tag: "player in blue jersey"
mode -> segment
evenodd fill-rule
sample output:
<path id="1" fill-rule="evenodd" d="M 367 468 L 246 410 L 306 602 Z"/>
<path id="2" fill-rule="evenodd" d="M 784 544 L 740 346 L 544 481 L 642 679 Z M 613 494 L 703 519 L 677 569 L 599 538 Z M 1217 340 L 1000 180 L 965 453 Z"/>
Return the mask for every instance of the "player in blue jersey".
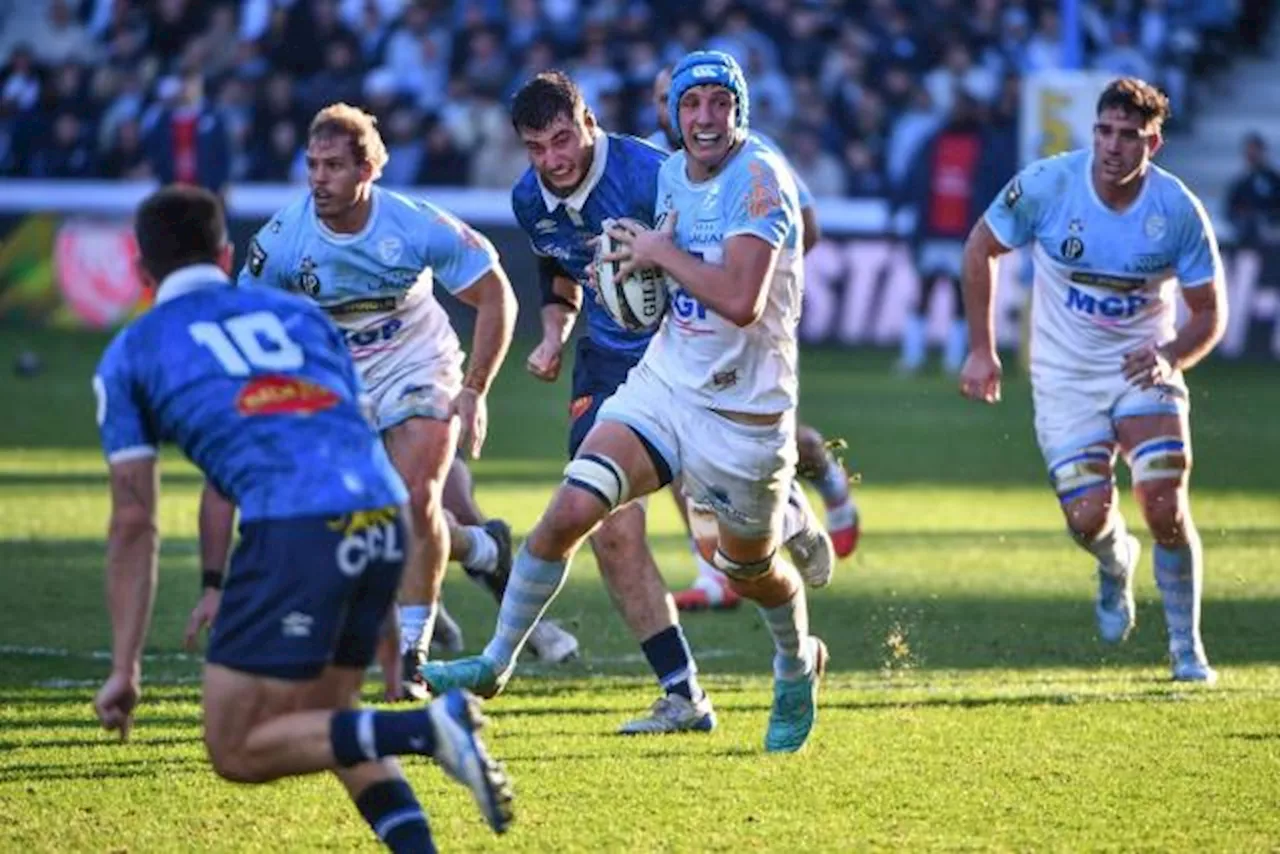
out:
<path id="1" fill-rule="evenodd" d="M 509 532 L 504 523 L 451 527 L 442 503 L 443 486 L 459 443 L 470 456 L 478 456 L 487 432 L 487 393 L 509 347 L 517 309 L 514 295 L 491 242 L 437 206 L 385 190 L 374 184 L 389 156 L 371 115 L 341 103 L 320 110 L 311 123 L 306 157 L 310 192 L 276 214 L 251 242 L 239 284 L 269 286 L 303 294 L 317 302 L 339 326 L 371 399 L 374 422 L 410 492 L 415 532 L 401 596 L 400 617 L 406 686 L 413 693 L 426 692 L 417 673 L 430 632 L 446 563 L 451 553 L 500 600 L 509 568 Z M 477 312 L 466 372 L 459 340 L 432 290 L 437 284 Z M 547 623 L 545 631 L 564 632 Z"/>
<path id="2" fill-rule="evenodd" d="M 1001 365 L 994 346 L 993 303 L 995 261 L 1014 247 L 1030 245 L 1035 269 L 1031 367 L 1036 433 L 1053 484 L 1075 541 L 1096 558 L 1099 584 L 1095 608 L 1099 635 L 1108 642 L 1122 641 L 1134 626 L 1133 576 L 1139 559 L 1138 540 L 1129 534 L 1117 505 L 1114 471 L 1117 452 L 1123 454 L 1131 470 L 1133 491 L 1154 541 L 1154 574 L 1163 599 L 1174 680 L 1212 683 L 1217 676 L 1207 661 L 1199 629 L 1203 566 L 1200 540 L 1189 510 L 1188 483 L 1191 459 L 1188 391 L 1182 374 L 1210 352 L 1222 336 L 1226 322 L 1224 275 L 1212 226 L 1199 200 L 1182 182 L 1150 161 L 1162 143 L 1161 130 L 1169 111 L 1166 97 L 1145 81 L 1124 77 L 1109 84 L 1099 98 L 1092 148 L 1034 162 L 1013 179 L 991 205 L 966 242 L 964 291 L 971 350 L 961 374 L 962 394 L 992 404 L 1000 398 Z M 1179 294 L 1190 312 L 1182 328 L 1174 326 Z"/>
<path id="3" fill-rule="evenodd" d="M 158 446 L 173 441 L 241 514 L 240 540 L 227 575 L 205 573 L 204 585 L 222 590 L 203 674 L 204 741 L 215 772 L 231 782 L 256 783 L 324 771 L 333 771 L 386 847 L 403 853 L 434 850 L 426 817 L 393 756 L 418 754 L 435 757 L 445 771 L 471 789 L 491 825 L 500 833 L 510 819 L 510 792 L 501 770 L 488 758 L 474 731 L 478 723 L 473 701 L 461 692 L 441 697 L 420 711 L 380 712 L 355 708 L 364 671 L 372 660 L 381 623 L 393 604 L 403 565 L 405 488 L 360 410 L 360 384 L 339 332 L 318 309 L 294 296 L 232 287 L 231 254 L 217 197 L 200 188 L 172 187 L 155 192 L 140 205 L 135 221 L 141 279 L 156 292 L 154 307 L 111 341 L 93 379 L 102 443 L 110 469 L 111 513 L 107 548 L 107 599 L 113 635 L 111 675 L 94 700 L 102 726 L 127 738 L 141 694 L 141 657 L 153 604 L 157 574 Z"/>
<path id="4" fill-rule="evenodd" d="M 644 354 L 618 391 L 604 403 L 549 506 L 514 560 L 510 587 L 500 610 L 497 633 L 481 656 L 424 668 L 432 689 L 468 686 L 491 697 L 505 686 L 530 628 L 563 584 L 574 551 L 613 511 L 666 486 L 680 473 L 692 501 L 714 512 L 712 533 L 699 543 L 742 596 L 757 602 L 774 642 L 775 699 L 764 744 L 769 751 L 795 751 L 807 741 L 815 721 L 818 685 L 827 660 L 826 646 L 809 632 L 805 589 L 798 570 L 777 553 L 795 465 L 795 401 L 798 389 L 795 330 L 803 279 L 801 222 L 796 187 L 783 160 L 747 134 L 748 95 L 741 71 L 730 56 L 716 52 L 697 52 L 686 57 L 674 72 L 669 108 L 689 146 L 664 161 L 659 171 L 655 209 L 665 219 L 658 231 L 633 218 L 611 235 L 628 247 L 617 255 L 626 276 L 634 266 L 658 266 L 667 272 L 673 305 Z"/>
<path id="5" fill-rule="evenodd" d="M 849 487 L 850 479 L 839 456 L 847 444 L 842 440 L 827 441 L 812 425 L 797 424 L 798 475 L 816 489 L 824 502 L 827 528 L 837 557 L 845 558 L 855 552 L 860 534 L 859 514 Z M 695 551 L 700 575 L 692 588 L 676 593 L 677 606 L 687 610 L 732 608 L 740 601 L 724 577 Z M 670 153 L 680 148 L 679 138 L 674 129 L 666 107 L 671 85 L 671 68 L 663 67 L 655 79 L 652 96 L 658 128 L 647 140 Z M 821 232 L 811 191 L 797 173 L 793 172 L 799 193 L 804 231 L 804 250 L 806 254 L 819 242 Z M 775 152 L 782 153 L 776 143 L 760 131 L 751 132 Z M 677 498 L 677 505 L 687 524 L 688 518 L 685 502 Z"/>
<path id="6" fill-rule="evenodd" d="M 582 285 L 594 251 L 587 241 L 600 233 L 603 219 L 629 216 L 652 224 L 658 171 L 666 154 L 633 137 L 604 133 L 597 125 L 577 86 L 562 72 L 543 72 L 525 84 L 512 99 L 512 124 L 528 150 L 531 166 L 512 191 L 512 207 L 538 258 L 543 298 L 543 339 L 526 363 L 532 375 L 551 383 L 559 376 L 562 351 L 578 315 L 585 310 L 587 331 L 577 342 L 573 371 L 569 456 L 575 455 L 604 401 L 616 390 L 647 347 L 652 334 L 623 330 L 592 300 L 583 305 Z M 626 734 L 713 730 L 716 721 L 711 702 L 698 683 L 696 666 L 673 603 L 646 542 L 646 507 L 635 501 L 608 518 L 590 540 L 611 597 L 643 651 L 664 692 L 647 715 L 623 724 L 619 731 Z"/>

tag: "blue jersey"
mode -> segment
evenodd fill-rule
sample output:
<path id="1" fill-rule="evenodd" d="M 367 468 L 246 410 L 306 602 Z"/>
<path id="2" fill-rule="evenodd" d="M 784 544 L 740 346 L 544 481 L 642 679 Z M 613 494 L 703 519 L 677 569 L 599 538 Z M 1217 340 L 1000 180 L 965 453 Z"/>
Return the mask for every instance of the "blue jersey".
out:
<path id="1" fill-rule="evenodd" d="M 360 409 L 360 384 L 338 331 L 316 307 L 289 295 L 233 287 L 218 267 L 198 265 L 175 272 L 161 284 L 154 307 L 111 340 L 93 379 L 102 444 L 109 463 L 155 455 L 160 442 L 175 442 L 217 489 L 239 507 L 243 521 L 345 513 L 403 503 L 408 494 Z"/>
<path id="2" fill-rule="evenodd" d="M 1137 198 L 1123 211 L 1112 210 L 1098 198 L 1091 176 L 1092 153 L 1083 149 L 1032 163 L 1011 181 L 985 212 L 985 220 L 995 237 L 1007 247 L 1031 246 L 1034 269 L 1032 367 L 1078 374 L 1119 373 L 1124 353 L 1143 345 L 1164 343 L 1175 336 L 1177 288 L 1198 288 L 1222 279 L 1222 267 L 1212 226 L 1199 200 L 1172 174 L 1152 164 Z"/>
<path id="3" fill-rule="evenodd" d="M 306 295 L 326 310 L 342 331 L 351 355 L 371 390 L 403 373 L 412 364 L 461 364 L 461 348 L 446 314 L 433 295 L 435 282 L 452 294 L 461 293 L 497 265 L 497 253 L 488 240 L 455 217 L 426 201 L 414 200 L 376 186 L 372 187 L 370 218 L 358 234 L 335 234 L 317 218 L 310 193 L 282 210 L 251 240 L 239 285 L 264 285 Z"/>
<path id="4" fill-rule="evenodd" d="M 541 257 L 555 259 L 566 275 L 585 287 L 593 250 L 586 242 L 601 233 L 604 219 L 629 217 L 652 227 L 659 169 L 666 155 L 645 141 L 629 136 L 599 133 L 596 138 L 592 163 L 582 184 L 571 196 L 561 199 L 546 190 L 531 167 L 512 190 L 512 207 L 517 220 L 531 240 L 533 251 Z M 585 299 L 588 338 L 603 348 L 640 358 L 653 333 L 628 331 L 617 324 L 594 299 Z"/>

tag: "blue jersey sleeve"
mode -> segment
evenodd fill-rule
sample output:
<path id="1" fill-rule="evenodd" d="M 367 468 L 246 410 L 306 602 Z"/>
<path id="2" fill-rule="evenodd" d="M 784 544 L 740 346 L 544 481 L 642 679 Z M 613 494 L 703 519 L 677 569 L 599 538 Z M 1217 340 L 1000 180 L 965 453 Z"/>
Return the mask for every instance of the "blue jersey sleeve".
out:
<path id="1" fill-rule="evenodd" d="M 288 221 L 287 210 L 280 212 L 258 231 L 250 241 L 246 251 L 246 259 L 237 279 L 237 287 L 265 286 L 288 290 L 291 284 L 290 273 L 294 266 L 288 258 L 292 230 L 299 227 L 299 223 Z"/>
<path id="2" fill-rule="evenodd" d="M 419 201 L 418 205 L 424 219 L 423 228 L 417 233 L 422 265 L 432 268 L 434 278 L 451 294 L 456 294 L 468 288 L 498 264 L 497 252 L 488 239 L 451 214 L 425 201 Z"/>
<path id="3" fill-rule="evenodd" d="M 91 382 L 96 399 L 96 415 L 103 451 L 109 463 L 154 456 L 159 442 L 145 408 L 145 400 L 129 362 L 126 330 L 118 335 L 107 348 Z"/>
<path id="4" fill-rule="evenodd" d="M 1212 225 L 1200 201 L 1188 193 L 1186 211 L 1182 219 L 1176 269 L 1178 279 L 1182 287 L 1191 288 L 1203 286 L 1223 277 L 1223 271 L 1217 241 Z"/>
<path id="5" fill-rule="evenodd" d="M 794 201 L 785 199 L 783 195 L 785 191 L 777 173 L 779 158 L 775 161 L 757 156 L 745 164 L 745 169 L 735 171 L 725 188 L 726 219 L 724 233 L 725 239 L 742 234 L 751 234 L 776 247 L 782 246 L 795 226 L 799 208 Z"/>
<path id="6" fill-rule="evenodd" d="M 1009 248 L 1015 248 L 1025 245 L 1034 239 L 1044 208 L 1053 201 L 1054 183 L 1052 179 L 1052 169 L 1048 163 L 1042 161 L 1031 164 L 1014 177 L 991 203 L 984 215 L 987 225 L 1000 243 Z"/>

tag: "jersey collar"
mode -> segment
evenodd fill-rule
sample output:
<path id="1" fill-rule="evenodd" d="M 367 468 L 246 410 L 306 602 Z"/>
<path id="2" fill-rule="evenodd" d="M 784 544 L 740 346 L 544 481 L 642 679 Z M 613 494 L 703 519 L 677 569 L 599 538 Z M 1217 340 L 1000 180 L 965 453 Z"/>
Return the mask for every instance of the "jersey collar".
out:
<path id="1" fill-rule="evenodd" d="M 538 176 L 538 185 L 548 212 L 553 212 L 561 205 L 580 213 L 586 202 L 587 198 L 597 185 L 603 173 L 607 159 L 609 139 L 598 127 L 593 130 L 594 137 L 593 158 L 586 177 L 573 193 L 563 198 L 552 193 Z"/>
<path id="2" fill-rule="evenodd" d="M 1094 161 L 1094 155 L 1091 149 L 1086 159 L 1085 174 L 1085 181 L 1090 198 L 1100 209 L 1114 216 L 1123 217 L 1130 215 L 1139 209 L 1147 194 L 1153 177 L 1154 164 L 1150 164 L 1146 173 L 1142 178 L 1142 186 L 1132 202 L 1122 211 L 1118 211 L 1106 204 L 1099 196 L 1092 180 L 1092 168 Z"/>
<path id="3" fill-rule="evenodd" d="M 231 285 L 230 279 L 222 269 L 212 264 L 195 264 L 172 272 L 161 281 L 155 296 L 155 304 L 159 304 L 186 294 L 208 288 Z"/>

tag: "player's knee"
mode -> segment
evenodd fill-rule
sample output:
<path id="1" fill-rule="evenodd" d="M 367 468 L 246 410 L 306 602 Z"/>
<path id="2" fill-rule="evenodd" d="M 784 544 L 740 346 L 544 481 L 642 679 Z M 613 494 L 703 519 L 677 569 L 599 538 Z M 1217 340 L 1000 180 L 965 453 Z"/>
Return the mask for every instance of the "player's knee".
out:
<path id="1" fill-rule="evenodd" d="M 717 548 L 712 560 L 712 565 L 733 581 L 747 583 L 757 582 L 768 576 L 774 570 L 774 560 L 776 552 L 772 552 L 764 557 L 753 560 L 737 560 L 726 555 L 723 550 Z"/>
<path id="2" fill-rule="evenodd" d="M 1110 502 L 1099 500 L 1102 496 L 1098 495 L 1083 499 L 1079 499 L 1064 506 L 1064 512 L 1071 535 L 1080 543 L 1091 543 L 1104 533 L 1110 521 Z"/>
<path id="3" fill-rule="evenodd" d="M 611 512 L 626 502 L 630 496 L 630 483 L 628 475 L 622 466 L 610 457 L 595 453 L 583 453 L 573 459 L 564 469 L 564 484 L 575 492 L 603 505 L 606 513 Z"/>
<path id="4" fill-rule="evenodd" d="M 267 782 L 261 771 L 256 767 L 242 742 L 206 735 L 206 751 L 215 773 L 221 778 L 230 782 L 249 784 Z"/>

